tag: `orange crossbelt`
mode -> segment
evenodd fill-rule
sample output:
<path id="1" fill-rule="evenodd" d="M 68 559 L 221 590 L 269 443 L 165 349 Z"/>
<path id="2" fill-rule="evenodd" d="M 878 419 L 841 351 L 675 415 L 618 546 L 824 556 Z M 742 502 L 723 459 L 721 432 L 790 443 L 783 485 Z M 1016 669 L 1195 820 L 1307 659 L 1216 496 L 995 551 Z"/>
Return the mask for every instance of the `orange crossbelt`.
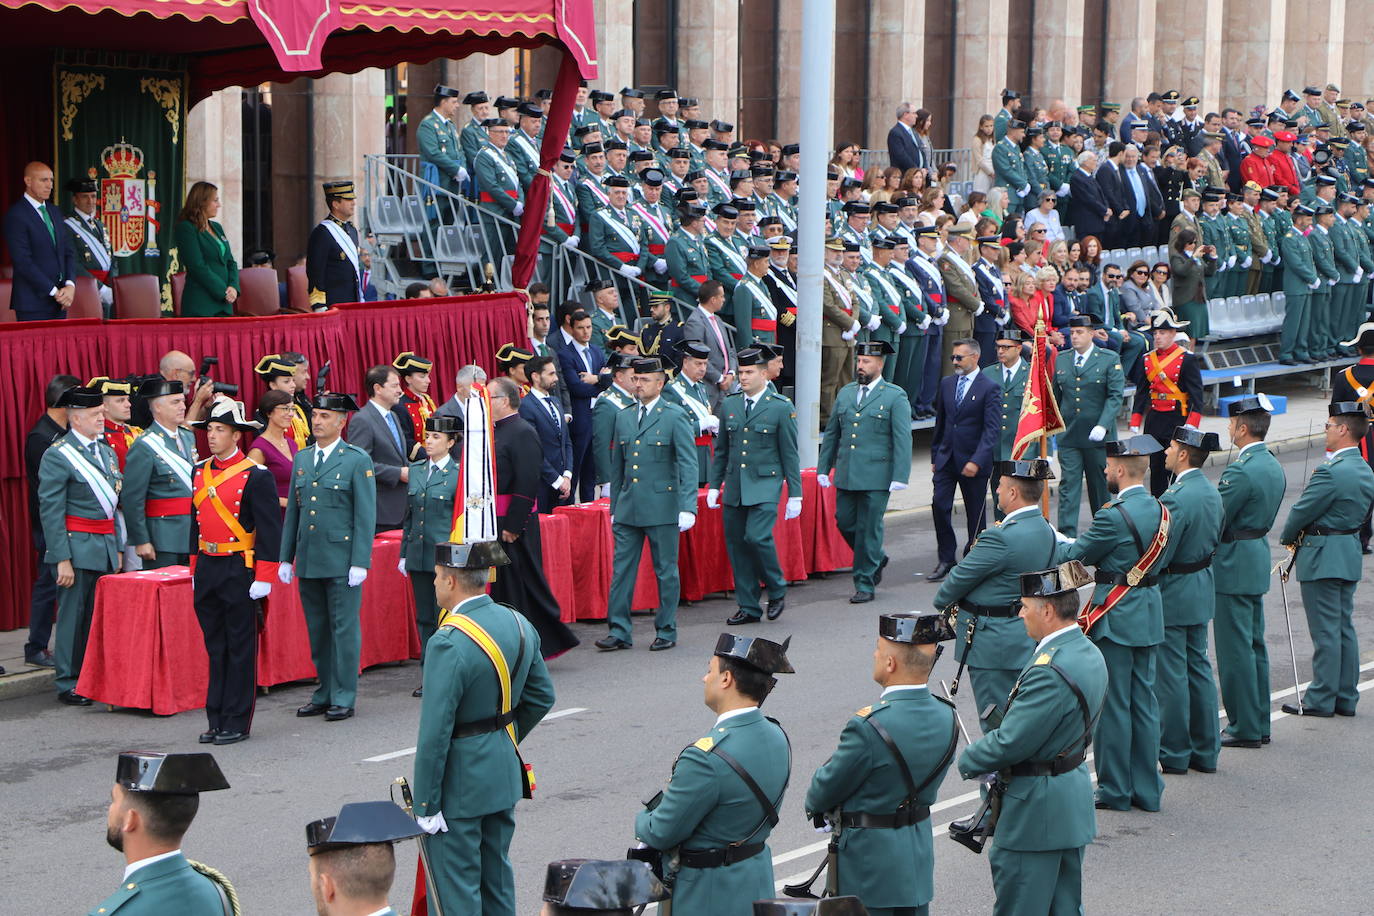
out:
<path id="1" fill-rule="evenodd" d="M 1170 524 L 1170 514 L 1167 508 L 1161 503 L 1161 516 L 1158 530 L 1145 552 L 1127 574 L 1127 584 L 1114 586 L 1108 593 L 1101 604 L 1089 603 L 1080 615 L 1078 621 L 1085 634 L 1104 616 L 1134 587 L 1145 577 L 1161 555 L 1167 543 Z"/>
<path id="2" fill-rule="evenodd" d="M 254 553 L 252 547 L 255 541 L 255 536 L 247 532 L 233 513 L 229 511 L 217 494 L 212 490 L 256 464 L 245 457 L 223 471 L 216 478 L 212 467 L 213 458 L 207 459 L 202 468 L 203 487 L 193 496 L 193 503 L 197 509 L 208 498 L 216 513 L 239 543 L 245 545 L 242 549 L 245 567 L 253 569 Z M 233 548 L 238 545 L 216 545 L 224 552 L 239 552 Z"/>
<path id="3" fill-rule="evenodd" d="M 1153 351 L 1146 357 L 1146 370 L 1152 384 L 1158 380 L 1167 393 L 1163 399 L 1175 401 L 1179 403 L 1184 414 L 1188 414 L 1188 397 L 1179 387 L 1175 381 L 1167 375 L 1166 369 L 1176 361 L 1181 360 L 1184 351 L 1182 347 L 1178 347 L 1171 353 L 1162 359 L 1158 358 L 1157 351 Z M 1152 395 L 1152 402 L 1156 398 Z"/>

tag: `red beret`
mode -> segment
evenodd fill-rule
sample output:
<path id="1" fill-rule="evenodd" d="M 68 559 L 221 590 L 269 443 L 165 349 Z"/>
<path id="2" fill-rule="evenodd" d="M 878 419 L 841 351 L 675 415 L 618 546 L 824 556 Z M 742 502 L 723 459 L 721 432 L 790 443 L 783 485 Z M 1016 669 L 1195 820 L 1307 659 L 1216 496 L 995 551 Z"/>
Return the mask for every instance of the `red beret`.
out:
<path id="1" fill-rule="evenodd" d="M 1293 133 L 1289 131 L 1279 131 L 1275 133 L 1275 139 L 1280 141 L 1289 142 L 1296 142 L 1297 136 Z"/>
<path id="2" fill-rule="evenodd" d="M 1260 135 L 1252 138 L 1251 142 L 1252 146 L 1266 148 L 1270 147 L 1274 145 L 1274 141 L 1266 136 Z"/>

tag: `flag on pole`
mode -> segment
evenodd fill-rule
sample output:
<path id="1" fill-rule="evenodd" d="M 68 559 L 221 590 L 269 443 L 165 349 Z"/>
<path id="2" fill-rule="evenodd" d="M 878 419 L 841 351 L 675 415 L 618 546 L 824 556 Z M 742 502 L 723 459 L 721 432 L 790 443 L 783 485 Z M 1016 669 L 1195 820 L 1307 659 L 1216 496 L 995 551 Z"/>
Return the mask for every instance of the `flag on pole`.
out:
<path id="1" fill-rule="evenodd" d="M 1024 391 L 1022 404 L 1011 455 L 1012 460 L 1021 459 L 1033 444 L 1064 431 L 1065 427 L 1053 390 L 1049 374 L 1049 364 L 1046 358 L 1046 330 L 1043 318 L 1036 323 L 1029 374 Z"/>
<path id="2" fill-rule="evenodd" d="M 496 540 L 497 536 L 495 497 L 496 492 L 493 423 L 488 392 L 484 384 L 474 383 L 464 407 L 464 431 L 454 512 L 449 540 L 455 543 Z"/>

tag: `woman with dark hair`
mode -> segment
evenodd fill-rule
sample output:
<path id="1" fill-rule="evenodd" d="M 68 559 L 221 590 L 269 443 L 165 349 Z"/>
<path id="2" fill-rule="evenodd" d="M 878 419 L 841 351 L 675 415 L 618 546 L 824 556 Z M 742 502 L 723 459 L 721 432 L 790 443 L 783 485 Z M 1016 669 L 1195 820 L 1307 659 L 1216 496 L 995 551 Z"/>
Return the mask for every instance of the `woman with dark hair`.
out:
<path id="1" fill-rule="evenodd" d="M 860 146 L 856 143 L 842 143 L 837 146 L 834 156 L 830 162 L 831 169 L 839 172 L 841 178 L 850 177 L 862 181 L 865 172 L 860 165 Z"/>
<path id="2" fill-rule="evenodd" d="M 298 448 L 293 432 L 293 424 L 296 414 L 294 395 L 284 390 L 270 389 L 260 398 L 257 409 L 264 426 L 253 442 L 247 453 L 248 459 L 267 468 L 272 474 L 276 485 L 280 506 L 285 509 L 289 494 L 293 461 Z"/>
<path id="3" fill-rule="evenodd" d="M 223 228 L 215 219 L 219 215 L 221 204 L 217 185 L 198 180 L 189 190 L 174 228 L 174 239 L 178 252 L 178 259 L 185 271 L 185 286 L 182 296 L 181 315 L 186 317 L 230 316 L 239 292 L 238 268 Z"/>
<path id="4" fill-rule="evenodd" d="M 1120 289 L 1121 309 L 1123 320 L 1130 316 L 1137 327 L 1143 328 L 1148 327 L 1151 315 L 1157 306 L 1154 297 L 1149 288 L 1150 267 L 1142 260 L 1137 260 L 1126 269 L 1125 281 Z"/>
<path id="5" fill-rule="evenodd" d="M 1158 262 L 1151 267 L 1149 279 L 1149 291 L 1154 301 L 1153 309 L 1157 310 L 1161 308 L 1172 308 L 1171 270 L 1166 262 Z"/>
<path id="6" fill-rule="evenodd" d="M 933 175 L 935 168 L 933 144 L 929 136 L 933 120 L 931 112 L 923 108 L 916 110 L 916 117 L 913 126 L 915 141 L 921 155 L 920 161 L 924 163 L 927 170 Z"/>
<path id="7" fill-rule="evenodd" d="M 907 196 L 919 196 L 926 186 L 926 174 L 924 169 L 910 168 L 903 173 L 901 185 L 901 190 Z"/>
<path id="8" fill-rule="evenodd" d="M 1090 286 L 1097 283 L 1099 277 L 1103 247 L 1099 237 L 1092 235 L 1087 235 L 1081 239 L 1081 252 L 1079 262 L 1082 268 L 1086 269 L 1090 275 Z"/>
<path id="9" fill-rule="evenodd" d="M 1214 246 L 1200 245 L 1197 235 L 1190 229 L 1181 229 L 1170 245 L 1169 260 L 1172 277 L 1172 295 L 1175 306 L 1174 311 L 1178 318 L 1189 322 L 1188 332 L 1194 341 L 1202 341 L 1210 332 L 1205 287 L 1205 277 L 1212 275 L 1218 269 Z"/>

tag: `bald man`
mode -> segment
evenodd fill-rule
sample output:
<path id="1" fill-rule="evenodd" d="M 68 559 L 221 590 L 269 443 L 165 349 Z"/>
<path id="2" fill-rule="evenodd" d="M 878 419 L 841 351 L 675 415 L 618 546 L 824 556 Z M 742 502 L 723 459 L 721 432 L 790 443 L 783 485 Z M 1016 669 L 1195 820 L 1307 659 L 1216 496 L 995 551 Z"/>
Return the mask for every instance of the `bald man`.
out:
<path id="1" fill-rule="evenodd" d="M 204 420 L 213 397 L 213 383 L 208 379 L 198 386 L 197 365 L 189 355 L 182 351 L 172 350 L 163 355 L 158 364 L 158 373 L 164 379 L 181 382 L 185 391 L 194 393 L 188 405 L 183 425 L 188 426 L 195 421 Z M 146 429 L 151 423 L 152 419 L 149 407 L 141 398 L 134 398 L 132 422 Z"/>
<path id="2" fill-rule="evenodd" d="M 42 162 L 31 162 L 26 165 L 23 176 L 24 192 L 4 216 L 4 232 L 14 270 L 10 307 L 14 310 L 19 321 L 47 320 L 64 318 L 74 299 L 75 255 L 69 242 L 61 211 L 51 202 L 54 182 L 52 169 Z"/>

